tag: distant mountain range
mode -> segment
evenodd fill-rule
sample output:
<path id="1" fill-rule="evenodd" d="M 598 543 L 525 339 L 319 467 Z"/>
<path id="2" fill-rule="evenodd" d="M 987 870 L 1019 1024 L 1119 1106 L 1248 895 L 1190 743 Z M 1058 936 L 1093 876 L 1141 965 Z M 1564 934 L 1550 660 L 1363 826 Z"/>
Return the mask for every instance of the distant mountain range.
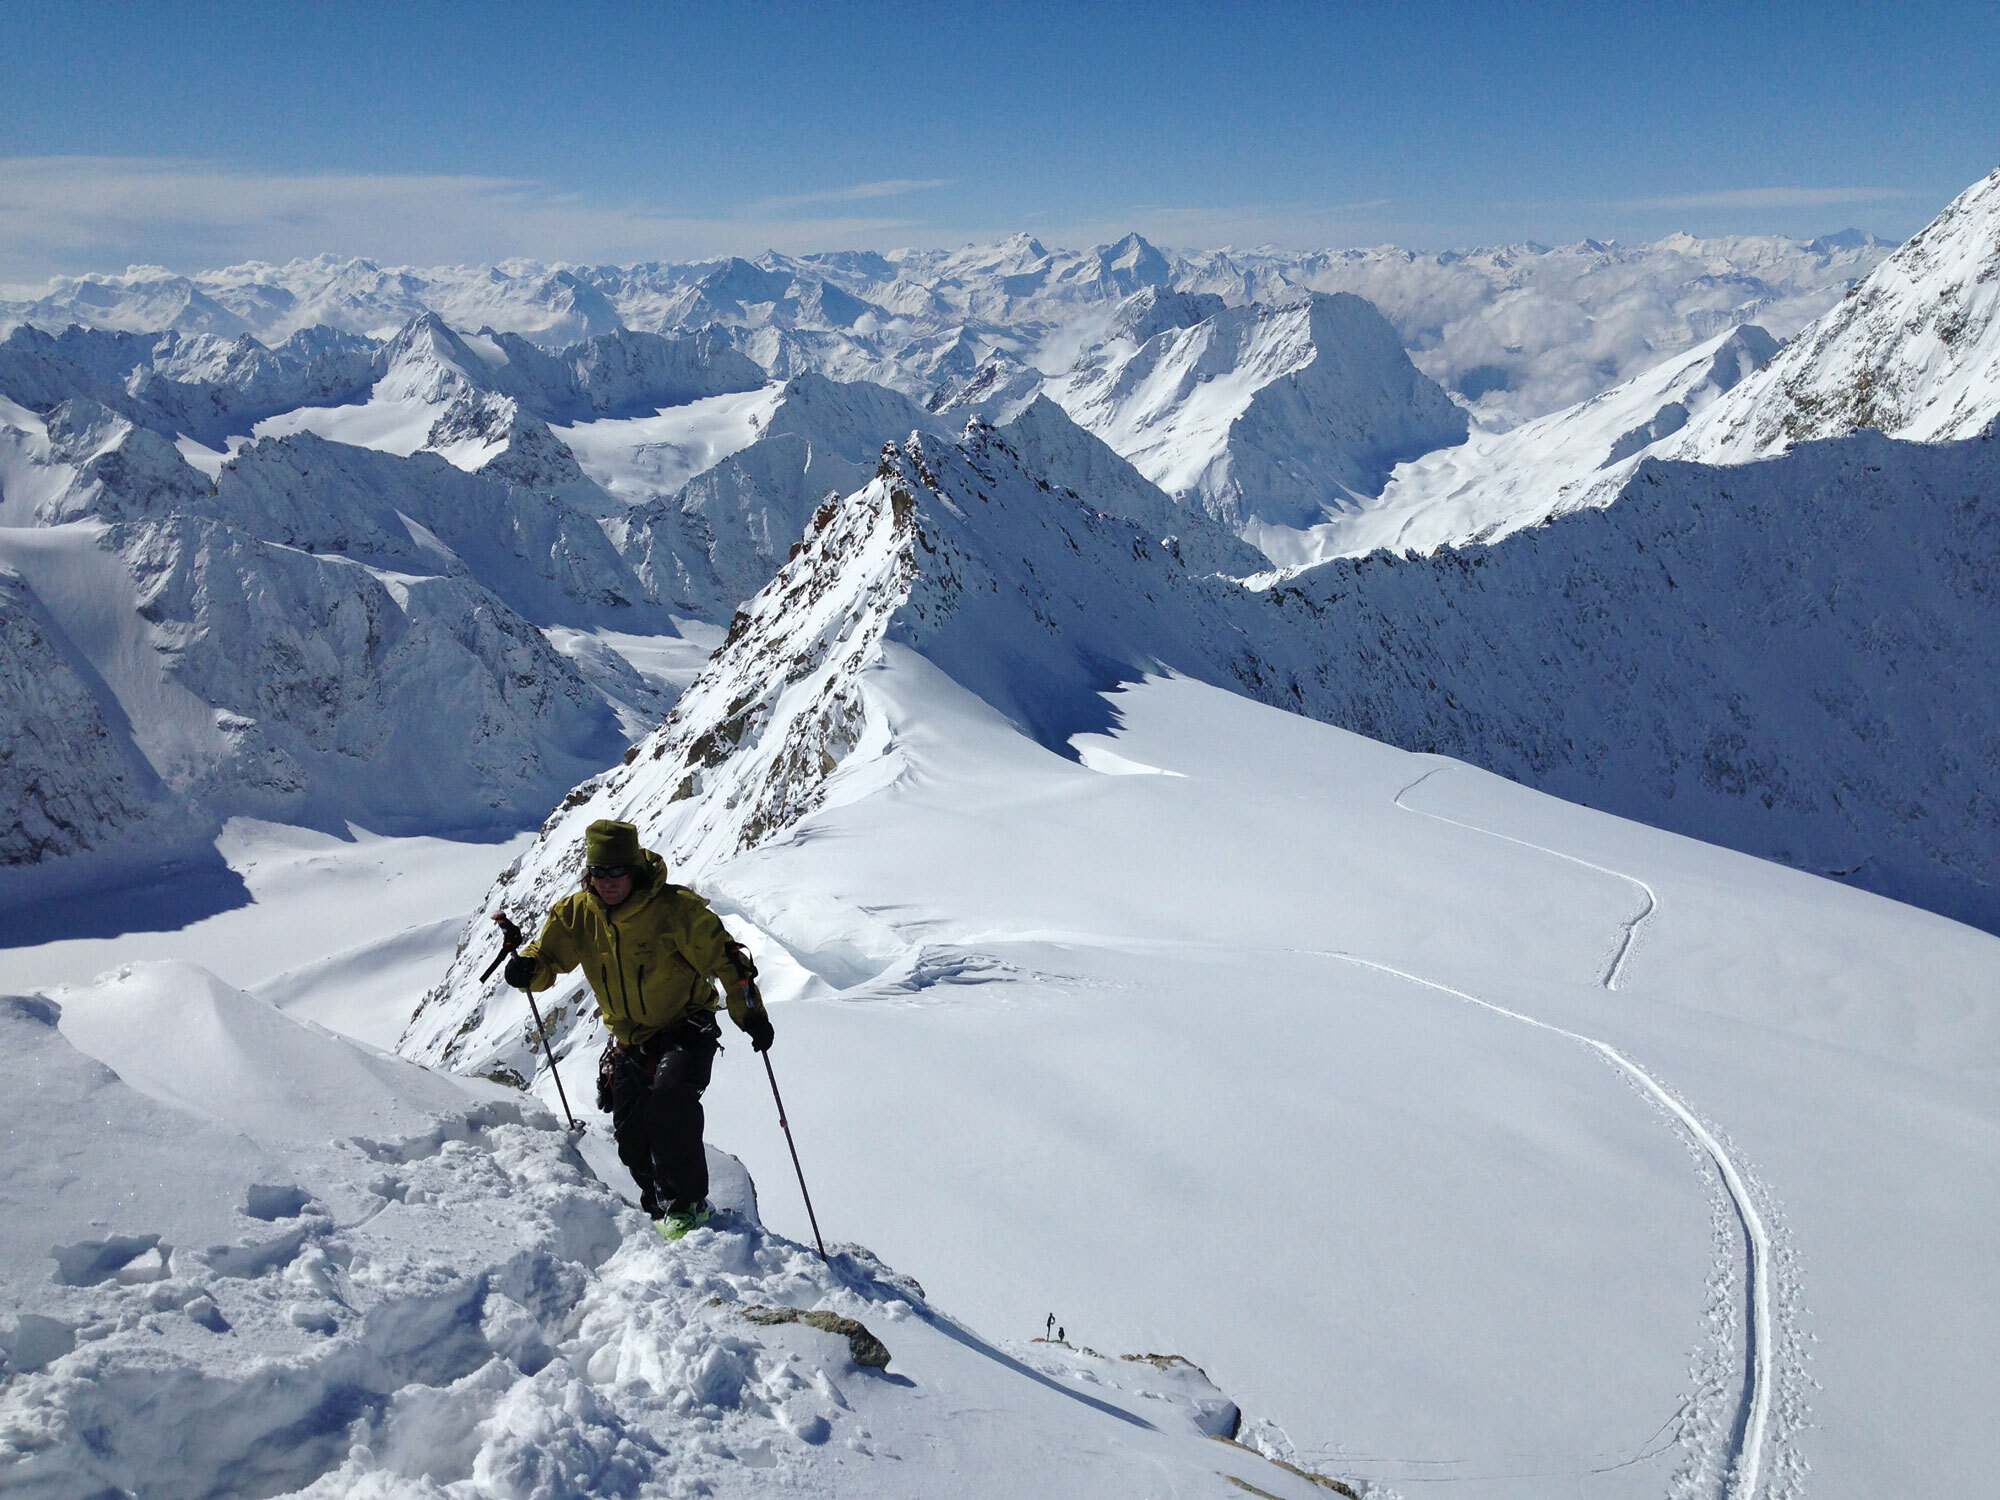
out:
<path id="1" fill-rule="evenodd" d="M 1089 250 L 1050 249 L 1028 234 L 955 251 L 850 252 L 621 267 L 552 266 L 523 260 L 475 267 L 393 268 L 330 256 L 183 275 L 142 267 L 118 276 L 59 278 L 37 299 L 0 303 L 0 334 L 15 324 L 255 338 L 269 344 L 317 328 L 385 340 L 428 311 L 458 330 L 511 332 L 552 350 L 620 330 L 666 334 L 716 325 L 777 379 L 808 372 L 885 384 L 923 402 L 964 382 L 989 361 L 1058 375 L 1107 334 L 1123 300 L 1142 290 L 1215 299 L 1215 306 L 1286 303 L 1306 292 L 1355 293 L 1380 309 L 1423 372 L 1468 403 L 1483 425 L 1502 427 L 1567 406 L 1740 323 L 1755 322 L 1784 339 L 1820 314 L 1887 255 L 1890 246 L 1853 231 L 1809 241 L 1753 236 L 1699 239 L 1684 234 L 1636 247 L 1591 241 L 1553 248 L 1530 244 L 1465 251 L 1417 252 L 1394 248 L 1293 253 L 1266 249 L 1167 254 L 1136 235 Z"/>
<path id="2" fill-rule="evenodd" d="M 852 673 L 890 644 L 917 650 L 1048 746 L 1100 723 L 1103 687 L 1166 668 L 1414 748 L 1442 750 L 1573 797 L 1997 924 L 2000 835 L 1980 790 L 1999 766 L 1976 643 L 1993 638 L 1988 511 L 2000 187 L 1989 177 L 1894 255 L 1871 240 L 1670 242 L 1448 255 L 1166 255 L 1135 236 L 1088 252 L 1050 251 L 1029 237 L 950 253 L 776 257 L 681 267 L 397 271 L 326 259 L 180 278 L 148 274 L 56 284 L 0 345 L 0 622 L 25 667 L 0 677 L 12 733 L 2 789 L 22 812 L 0 845 L 17 871 L 166 846 L 234 812 L 392 828 L 527 822 L 655 721 L 678 690 L 617 643 L 730 620 L 730 639 L 650 742 L 701 850 L 737 849 L 791 825 L 859 742 L 866 710 Z M 1492 387 L 1470 390 L 1463 358 L 1519 318 L 1567 342 L 1515 343 Z M 1607 390 L 1609 324 L 1650 329 L 1641 370 Z M 1587 366 L 1598 378 L 1576 405 L 1536 416 L 1536 405 Z M 1825 314 L 1780 349 L 1808 308 Z"/>

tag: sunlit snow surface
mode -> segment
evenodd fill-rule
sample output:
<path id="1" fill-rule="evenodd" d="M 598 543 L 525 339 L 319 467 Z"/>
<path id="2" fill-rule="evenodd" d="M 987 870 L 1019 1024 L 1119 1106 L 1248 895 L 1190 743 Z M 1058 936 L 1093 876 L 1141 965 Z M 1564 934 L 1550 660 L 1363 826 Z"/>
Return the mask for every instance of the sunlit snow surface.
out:
<path id="1" fill-rule="evenodd" d="M 903 770 L 891 788 L 808 818 L 791 841 L 737 859 L 709 883 L 777 948 L 839 989 L 780 1009 L 777 1053 L 823 1220 L 868 1242 L 993 1333 L 1032 1331 L 1047 1310 L 1096 1347 L 1173 1345 L 1329 1470 L 1420 1494 L 1448 1476 L 1456 1494 L 1715 1495 L 1755 1470 L 1760 1493 L 1833 1494 L 1972 1492 L 1987 1464 L 1979 1413 L 1996 1393 L 1982 1350 L 2000 1327 L 1990 1276 L 2000 944 L 1971 930 L 1771 866 L 1568 806 L 1450 762 L 1408 755 L 1187 682 L 1152 683 L 1116 696 L 1122 732 L 1083 741 L 1083 767 L 1036 750 L 911 656 L 870 678 Z M 803 1226 L 758 1078 L 726 1067 L 709 1100 L 713 1134 L 744 1153 L 779 1224 Z"/>
<path id="2" fill-rule="evenodd" d="M 632 503 L 677 491 L 685 482 L 753 443 L 784 391 L 781 383 L 756 390 L 704 398 L 645 417 L 600 420 L 551 429 L 574 453 L 584 473 L 616 498 Z"/>
<path id="3" fill-rule="evenodd" d="M 824 1229 L 922 1281 L 936 1304 L 1126 1410 L 1156 1411 L 1116 1381 L 1147 1369 L 1026 1344 L 1053 1312 L 1075 1346 L 1191 1357 L 1276 1448 L 1388 1495 L 1717 1495 L 1971 1495 L 1989 1470 L 1996 1123 L 2000 943 L 1906 907 L 1575 808 L 1440 759 L 1409 755 L 1182 680 L 1117 693 L 1118 732 L 1079 738 L 1077 763 L 1044 752 L 910 654 L 895 648 L 867 685 L 891 730 L 887 758 L 790 835 L 702 880 L 761 956 L 778 1016 L 777 1068 Z M 358 1339 L 415 1383 L 279 1465 L 269 1487 L 414 1494 L 419 1471 L 491 1495 L 531 1469 L 575 1488 L 765 1493 L 772 1463 L 803 1494 L 931 1494 L 978 1474 L 977 1494 L 1139 1494 L 1205 1492 L 1234 1450 L 1175 1447 L 1035 1381 L 928 1314 L 869 1262 L 830 1280 L 803 1251 L 740 1222 L 667 1253 L 562 1158 L 545 1122 L 490 1114 L 470 1095 L 438 1142 L 398 1125 L 387 1157 L 345 1154 L 333 1117 L 304 1157 L 240 1117 L 282 1079 L 345 1067 L 184 970 L 145 971 L 71 998 L 62 1037 L 117 1069 L 148 1102 L 105 1115 L 189 1166 L 175 1204 L 92 1196 L 92 1176 L 121 1181 L 86 1132 L 72 1185 L 51 1199 L 14 1113 L 6 1196 L 47 1223 L 8 1255 L 15 1345 L 76 1350 L 12 1384 L 5 1442 L 103 1414 L 103 1392 L 192 1358 L 232 1381 L 260 1353 L 323 1373 Z M 239 823 L 232 851 L 259 903 L 188 931 L 180 950 L 327 1024 L 382 1035 L 381 945 L 425 944 L 432 907 L 465 910 L 509 848 L 331 841 Z M 774 1225 L 811 1239 L 761 1068 L 734 1041 L 709 1094 L 709 1140 L 745 1159 Z M 172 1260 L 84 1287 L 55 1285 L 43 1244 L 155 1234 L 176 1245 L 266 1244 L 310 1232 L 249 1278 Z M 746 1328 L 708 1307 L 707 1297 L 826 1306 L 869 1323 L 913 1387 L 858 1373 L 809 1330 Z M 10 990 L 173 946 L 164 938 L 5 953 Z M 172 1466 L 169 1403 L 109 1429 Z M 76 1068 L 31 1016 L 21 1084 Z M 242 1218 L 255 1184 L 311 1196 L 285 1223 Z M 556 1278 L 545 1306 L 500 1275 L 477 1301 L 477 1268 L 507 1264 Z M 250 1142 L 224 1148 L 171 1112 L 198 1105 Z M 449 1080 L 380 1063 L 426 1110 Z M 588 1111 L 593 1053 L 566 1060 L 569 1100 Z M 600 1117 L 585 1157 L 618 1185 Z M 1266 1466 L 1235 1471 L 1275 1495 L 1295 1480 Z M 206 1296 L 239 1333 L 208 1332 Z M 437 1339 L 389 1336 L 429 1317 Z"/>

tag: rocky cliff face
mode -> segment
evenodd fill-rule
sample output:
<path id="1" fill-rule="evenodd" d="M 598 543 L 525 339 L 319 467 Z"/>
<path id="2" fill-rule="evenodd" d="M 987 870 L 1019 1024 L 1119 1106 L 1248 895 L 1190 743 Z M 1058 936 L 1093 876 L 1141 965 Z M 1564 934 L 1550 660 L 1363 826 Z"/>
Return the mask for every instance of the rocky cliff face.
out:
<path id="1" fill-rule="evenodd" d="M 0 568 L 0 809 L 0 892 L 28 888 L 7 878 L 9 873 L 109 847 L 160 846 L 191 834 L 190 820 L 180 818 L 146 763 L 134 754 L 128 738 L 112 721 L 118 713 L 102 686 L 18 574 Z"/>

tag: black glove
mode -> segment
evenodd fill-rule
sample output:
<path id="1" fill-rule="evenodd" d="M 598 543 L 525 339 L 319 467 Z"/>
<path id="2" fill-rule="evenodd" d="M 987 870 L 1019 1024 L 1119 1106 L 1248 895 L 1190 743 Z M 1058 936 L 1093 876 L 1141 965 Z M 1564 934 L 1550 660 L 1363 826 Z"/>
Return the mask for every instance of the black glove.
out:
<path id="1" fill-rule="evenodd" d="M 608 1042 L 601 1055 L 597 1076 L 596 1097 L 599 1111 L 608 1114 L 612 1112 L 614 1099 L 613 1086 L 620 1059 L 620 1050 L 616 1041 Z"/>
<path id="2" fill-rule="evenodd" d="M 538 972 L 538 961 L 534 958 L 517 954 L 509 959 L 503 971 L 503 978 L 507 984 L 518 989 L 527 989 Z"/>
<path id="3" fill-rule="evenodd" d="M 774 1030 L 767 1011 L 759 1005 L 747 1009 L 743 1028 L 751 1041 L 754 1051 L 761 1053 L 769 1050 L 774 1040 Z"/>

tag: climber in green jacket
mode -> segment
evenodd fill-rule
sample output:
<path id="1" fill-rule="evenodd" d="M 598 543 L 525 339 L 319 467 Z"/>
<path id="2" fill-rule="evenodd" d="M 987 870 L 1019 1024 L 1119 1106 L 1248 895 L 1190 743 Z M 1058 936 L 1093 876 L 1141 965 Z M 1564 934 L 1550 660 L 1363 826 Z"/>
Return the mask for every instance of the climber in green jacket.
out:
<path id="1" fill-rule="evenodd" d="M 610 1111 L 619 1154 L 641 1192 L 641 1205 L 660 1225 L 663 1236 L 675 1239 L 710 1217 L 701 1102 L 721 1040 L 713 982 L 721 983 L 731 1017 L 760 1053 L 773 1045 L 773 1027 L 756 986 L 754 965 L 699 894 L 667 881 L 665 860 L 640 845 L 637 828 L 629 823 L 599 819 L 586 829 L 583 888 L 554 905 L 537 940 L 510 960 L 504 972 L 507 983 L 528 991 L 547 989 L 563 974 L 582 967 L 612 1039 L 600 1068 L 599 1104 Z"/>

